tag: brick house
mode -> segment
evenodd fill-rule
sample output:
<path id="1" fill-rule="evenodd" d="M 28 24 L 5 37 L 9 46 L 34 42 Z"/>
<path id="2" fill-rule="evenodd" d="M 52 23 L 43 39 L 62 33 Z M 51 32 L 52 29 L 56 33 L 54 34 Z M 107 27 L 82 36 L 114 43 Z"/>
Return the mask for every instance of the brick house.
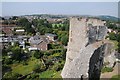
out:
<path id="1" fill-rule="evenodd" d="M 32 36 L 29 40 L 30 46 L 29 50 L 39 50 L 43 51 L 48 50 L 48 46 L 49 42 L 48 38 L 42 36 L 36 35 L 34 36 Z"/>

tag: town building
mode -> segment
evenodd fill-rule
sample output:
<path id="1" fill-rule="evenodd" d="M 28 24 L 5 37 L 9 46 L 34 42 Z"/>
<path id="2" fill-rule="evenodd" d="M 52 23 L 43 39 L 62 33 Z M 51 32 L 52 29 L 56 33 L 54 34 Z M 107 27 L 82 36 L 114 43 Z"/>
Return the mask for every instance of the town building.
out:
<path id="1" fill-rule="evenodd" d="M 56 41 L 57 39 L 57 35 L 56 34 L 46 33 L 45 36 L 48 37 L 49 40 L 52 41 Z"/>
<path id="2" fill-rule="evenodd" d="M 48 50 L 48 46 L 49 42 L 48 38 L 43 36 L 36 35 L 31 37 L 30 38 L 29 40 L 30 46 L 29 50 L 42 50 L 43 51 Z"/>

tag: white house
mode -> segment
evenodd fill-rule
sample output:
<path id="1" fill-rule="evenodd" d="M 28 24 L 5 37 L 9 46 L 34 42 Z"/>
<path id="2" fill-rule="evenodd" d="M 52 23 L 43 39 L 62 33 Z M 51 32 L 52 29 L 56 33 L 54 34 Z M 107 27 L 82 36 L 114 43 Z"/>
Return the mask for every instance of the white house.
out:
<path id="1" fill-rule="evenodd" d="M 51 41 L 55 41 L 57 39 L 57 35 L 56 34 L 46 33 L 45 36 Z"/>

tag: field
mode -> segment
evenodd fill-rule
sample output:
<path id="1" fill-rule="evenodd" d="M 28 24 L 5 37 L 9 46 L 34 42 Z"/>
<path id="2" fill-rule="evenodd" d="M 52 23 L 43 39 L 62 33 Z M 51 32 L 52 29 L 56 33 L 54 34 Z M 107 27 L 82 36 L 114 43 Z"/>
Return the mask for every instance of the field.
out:
<path id="1" fill-rule="evenodd" d="M 11 65 L 13 73 L 18 73 L 24 75 L 28 74 L 33 71 L 34 65 L 41 62 L 40 61 L 39 59 L 31 58 L 31 59 L 27 61 L 27 65 L 23 65 L 22 63 L 17 64 L 13 64 L 12 67 Z"/>

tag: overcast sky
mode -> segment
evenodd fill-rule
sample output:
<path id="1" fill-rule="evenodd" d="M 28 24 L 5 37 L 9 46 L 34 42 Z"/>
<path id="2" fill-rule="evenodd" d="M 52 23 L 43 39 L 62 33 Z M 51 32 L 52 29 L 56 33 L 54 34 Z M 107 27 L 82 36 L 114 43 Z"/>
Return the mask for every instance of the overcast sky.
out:
<path id="1" fill-rule="evenodd" d="M 118 3 L 116 2 L 2 2 L 2 12 L 0 12 L 1 13 L 0 15 L 5 16 L 23 15 L 36 14 L 72 14 L 87 15 L 107 15 L 116 16 L 117 18 L 118 14 Z M 1 2 L 0 4 L 1 6 Z"/>

